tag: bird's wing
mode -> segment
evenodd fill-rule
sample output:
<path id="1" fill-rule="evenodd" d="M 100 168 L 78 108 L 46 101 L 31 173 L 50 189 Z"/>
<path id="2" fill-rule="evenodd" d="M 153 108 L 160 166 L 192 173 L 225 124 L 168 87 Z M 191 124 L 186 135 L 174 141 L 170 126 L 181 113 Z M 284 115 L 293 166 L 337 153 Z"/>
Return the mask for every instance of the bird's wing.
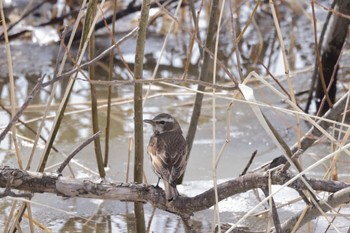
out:
<path id="1" fill-rule="evenodd" d="M 169 165 L 168 167 L 169 177 L 169 183 L 172 184 L 184 173 L 187 163 L 188 156 L 187 153 L 187 145 L 185 140 L 182 135 L 177 133 L 178 134 L 174 134 L 174 137 L 168 137 L 173 139 L 166 144 L 168 145 L 166 149 L 167 153 L 166 157 Z"/>
<path id="2" fill-rule="evenodd" d="M 149 144 L 147 148 L 148 155 L 150 156 L 150 159 L 153 171 L 161 178 L 165 180 L 168 180 L 169 175 L 168 174 L 168 167 L 166 159 L 165 153 L 163 153 L 165 150 L 163 142 L 159 142 L 159 138 L 155 136 L 152 136 L 150 140 Z"/>
<path id="3" fill-rule="evenodd" d="M 166 136 L 162 135 L 162 137 L 156 136 L 152 136 L 149 143 L 147 150 L 150 157 L 152 168 L 157 175 L 165 181 L 171 184 L 174 184 L 178 178 L 182 175 L 185 170 L 187 163 L 188 156 L 187 153 L 187 147 L 186 142 L 182 135 L 182 134 L 177 133 L 170 136 Z"/>

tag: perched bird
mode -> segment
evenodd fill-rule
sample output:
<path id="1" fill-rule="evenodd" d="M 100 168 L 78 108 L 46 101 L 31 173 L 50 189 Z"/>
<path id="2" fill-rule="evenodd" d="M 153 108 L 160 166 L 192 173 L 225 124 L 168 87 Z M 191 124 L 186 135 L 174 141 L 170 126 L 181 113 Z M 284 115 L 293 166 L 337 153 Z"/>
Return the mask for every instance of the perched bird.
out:
<path id="1" fill-rule="evenodd" d="M 157 187 L 161 178 L 164 183 L 165 193 L 167 201 L 171 201 L 175 199 L 179 196 L 176 186 L 176 180 L 184 173 L 187 163 L 188 158 L 186 141 L 183 136 L 181 128 L 177 120 L 170 115 L 165 113 L 161 113 L 153 118 L 144 120 L 144 122 L 152 125 L 153 130 L 153 134 L 150 139 L 147 149 L 151 164 L 153 170 L 159 178 L 157 185 Z"/>

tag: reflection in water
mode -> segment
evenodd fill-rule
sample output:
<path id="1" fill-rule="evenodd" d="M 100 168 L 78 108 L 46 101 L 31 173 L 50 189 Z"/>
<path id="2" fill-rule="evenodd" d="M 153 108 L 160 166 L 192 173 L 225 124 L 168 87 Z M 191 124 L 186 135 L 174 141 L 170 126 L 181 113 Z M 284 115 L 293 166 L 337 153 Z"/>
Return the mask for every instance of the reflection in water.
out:
<path id="1" fill-rule="evenodd" d="M 106 201 L 98 205 L 94 213 L 89 214 L 89 216 L 85 217 L 73 216 L 65 219 L 64 221 L 51 223 L 51 229 L 55 232 L 128 232 L 135 232 L 136 228 L 132 204 L 133 203 L 122 203 L 118 205 L 111 204 L 111 201 Z M 146 223 L 149 227 L 149 232 L 184 232 L 181 219 L 172 215 L 156 209 L 154 217 L 152 220 L 152 213 L 147 211 L 145 214 Z M 206 231 L 210 231 L 210 224 L 200 221 L 194 221 L 194 224 L 198 229 L 202 229 Z M 124 212 L 124 214 L 114 214 L 112 213 Z M 149 205 L 146 209 L 151 209 Z M 110 208 L 116 208 L 113 210 Z"/>

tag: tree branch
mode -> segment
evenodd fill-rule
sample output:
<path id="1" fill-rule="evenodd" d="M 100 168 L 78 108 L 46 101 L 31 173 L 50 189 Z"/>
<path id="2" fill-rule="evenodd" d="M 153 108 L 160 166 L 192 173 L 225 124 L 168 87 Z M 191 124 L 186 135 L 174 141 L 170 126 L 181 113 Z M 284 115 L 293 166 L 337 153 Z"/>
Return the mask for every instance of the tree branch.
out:
<path id="1" fill-rule="evenodd" d="M 75 179 L 61 176 L 55 173 L 41 173 L 6 167 L 0 167 L 0 187 L 5 188 L 8 186 L 8 180 L 14 179 L 11 183 L 11 188 L 24 191 L 29 191 L 33 193 L 51 193 L 59 196 L 101 199 L 106 199 L 135 202 L 149 202 L 156 208 L 176 214 L 182 217 L 191 216 L 195 212 L 207 209 L 215 204 L 214 193 L 214 187 L 194 197 L 188 197 L 182 196 L 170 203 L 166 202 L 164 192 L 161 188 L 150 185 L 131 183 L 106 183 L 99 180 L 95 181 L 84 179 Z M 220 201 L 234 195 L 251 190 L 256 188 L 267 187 L 269 176 L 267 172 L 251 173 L 222 183 L 217 186 Z M 343 182 L 317 179 L 307 179 L 308 182 L 314 190 L 334 193 L 350 186 Z M 287 172 L 281 173 L 279 170 L 271 172 L 270 176 L 273 185 L 282 185 L 293 177 Z M 289 187 L 298 190 L 302 190 L 306 188 L 302 181 L 296 179 Z"/>

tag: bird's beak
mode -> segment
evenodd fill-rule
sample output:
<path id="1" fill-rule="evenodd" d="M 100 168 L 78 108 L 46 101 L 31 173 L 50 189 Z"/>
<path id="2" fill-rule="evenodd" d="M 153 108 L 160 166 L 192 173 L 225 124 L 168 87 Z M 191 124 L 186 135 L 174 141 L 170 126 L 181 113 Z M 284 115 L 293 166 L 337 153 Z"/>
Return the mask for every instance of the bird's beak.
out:
<path id="1" fill-rule="evenodd" d="M 150 119 L 144 119 L 143 121 L 146 123 L 153 125 L 154 125 L 154 121 Z"/>

